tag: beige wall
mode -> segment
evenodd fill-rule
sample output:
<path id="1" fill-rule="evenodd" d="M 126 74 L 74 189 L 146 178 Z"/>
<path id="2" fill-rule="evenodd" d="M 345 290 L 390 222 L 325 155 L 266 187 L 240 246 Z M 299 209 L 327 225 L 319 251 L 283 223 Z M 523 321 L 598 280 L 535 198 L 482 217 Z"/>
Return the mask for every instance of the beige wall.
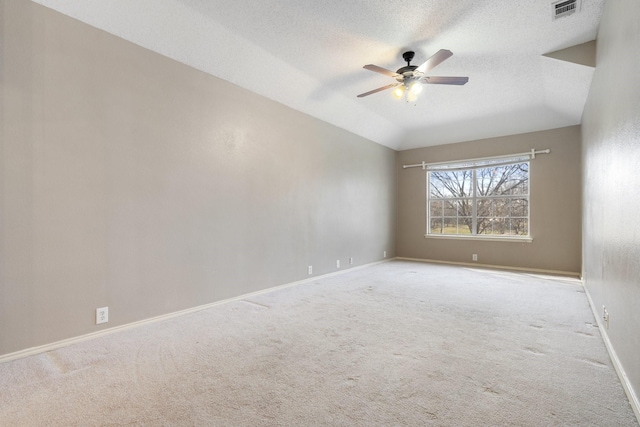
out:
<path id="1" fill-rule="evenodd" d="M 580 247 L 581 243 L 580 142 L 580 126 L 552 130 L 402 151 L 398 156 L 398 237 L 397 255 L 403 257 L 435 260 L 450 262 L 472 262 L 472 254 L 478 254 L 478 263 L 491 265 L 574 273 L 579 274 L 581 270 Z M 496 242 L 425 238 L 426 226 L 426 174 L 421 168 L 403 169 L 401 165 L 466 159 L 527 152 L 533 149 L 550 149 L 551 153 L 537 156 L 530 164 L 531 193 L 530 198 L 531 210 L 530 214 L 532 243 Z"/>
<path id="2" fill-rule="evenodd" d="M 384 249 L 391 258 L 395 249 L 395 152 L 64 16 L 25 0 L 2 0 L 2 138 L 0 149 L 0 355 L 307 278 L 307 265 L 313 265 L 315 275 L 336 271 L 336 259 L 346 268 L 351 256 L 356 266 L 382 259 Z M 110 323 L 94 326 L 94 308 L 110 306 Z"/>
<path id="3" fill-rule="evenodd" d="M 606 2 L 597 39 L 597 66 L 583 116 L 583 147 L 584 193 L 583 248 L 585 285 L 597 309 L 606 306 L 610 316 L 609 328 L 603 331 L 610 340 L 637 398 L 640 388 L 640 234 L 638 223 L 640 208 L 640 76 L 640 2 L 636 0 L 621 0 Z"/>

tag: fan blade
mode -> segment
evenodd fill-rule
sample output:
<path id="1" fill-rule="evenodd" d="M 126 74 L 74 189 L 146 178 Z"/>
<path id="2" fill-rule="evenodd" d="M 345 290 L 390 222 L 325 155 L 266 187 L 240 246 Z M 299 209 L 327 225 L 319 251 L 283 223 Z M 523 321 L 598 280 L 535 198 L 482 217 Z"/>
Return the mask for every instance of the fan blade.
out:
<path id="1" fill-rule="evenodd" d="M 414 75 L 420 75 L 425 73 L 432 69 L 453 55 L 451 51 L 445 49 L 441 49 L 432 56 L 415 70 L 414 71 Z"/>
<path id="2" fill-rule="evenodd" d="M 395 72 L 378 66 L 371 64 L 369 64 L 362 67 L 371 71 L 377 72 L 388 76 L 395 77 L 399 76 L 400 75 Z"/>
<path id="3" fill-rule="evenodd" d="M 402 83 L 396 83 L 392 84 L 375 89 L 368 92 L 367 92 L 357 95 L 357 97 L 364 97 L 381 91 L 395 87 L 401 84 Z"/>
<path id="4" fill-rule="evenodd" d="M 420 82 L 428 84 L 434 84 L 457 85 L 463 85 L 467 83 L 469 79 L 468 77 L 455 77 L 433 76 L 429 76 L 421 79 Z"/>

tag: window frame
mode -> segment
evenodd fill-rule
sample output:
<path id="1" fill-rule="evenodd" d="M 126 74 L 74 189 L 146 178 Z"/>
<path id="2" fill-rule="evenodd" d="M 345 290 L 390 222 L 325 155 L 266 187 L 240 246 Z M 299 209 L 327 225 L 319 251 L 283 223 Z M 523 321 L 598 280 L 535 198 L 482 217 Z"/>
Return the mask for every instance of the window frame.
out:
<path id="1" fill-rule="evenodd" d="M 426 229 L 425 238 L 446 239 L 498 241 L 511 242 L 533 242 L 531 223 L 531 159 L 513 158 L 512 161 L 480 164 L 473 166 L 466 162 L 458 165 L 454 163 L 441 163 L 445 167 L 440 168 L 426 169 Z M 478 216 L 477 208 L 479 200 L 504 199 L 523 199 L 527 199 L 527 235 L 513 235 L 477 234 Z M 512 195 L 478 196 L 477 191 L 477 170 L 486 169 L 516 164 L 527 163 L 527 194 Z M 444 213 L 444 201 L 461 200 L 469 200 L 471 204 L 471 211 L 472 229 L 470 234 L 449 234 L 431 233 L 431 213 L 430 202 L 435 201 L 443 201 L 443 213 Z M 460 171 L 471 171 L 472 192 L 469 197 L 431 198 L 431 172 L 443 172 Z M 462 218 L 457 214 L 455 218 Z M 446 218 L 443 214 L 441 218 Z"/>

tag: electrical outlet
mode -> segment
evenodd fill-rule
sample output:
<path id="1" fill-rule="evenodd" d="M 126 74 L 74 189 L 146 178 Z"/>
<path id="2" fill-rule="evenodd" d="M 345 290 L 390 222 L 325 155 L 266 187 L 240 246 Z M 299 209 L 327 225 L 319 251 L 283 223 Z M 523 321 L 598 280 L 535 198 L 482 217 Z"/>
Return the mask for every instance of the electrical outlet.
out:
<path id="1" fill-rule="evenodd" d="M 313 268 L 312 266 L 308 266 L 308 274 L 311 275 L 313 274 Z"/>
<path id="2" fill-rule="evenodd" d="M 353 265 L 353 261 L 354 263 L 353 258 L 354 257 L 350 257 L 349 260 L 349 264 L 352 265 Z"/>
<path id="3" fill-rule="evenodd" d="M 608 329 L 609 325 L 609 315 L 608 311 L 604 305 L 603 308 L 603 319 L 605 327 L 605 329 Z"/>
<path id="4" fill-rule="evenodd" d="M 100 308 L 96 308 L 96 324 L 100 324 L 107 323 L 108 321 L 108 307 L 104 307 Z"/>
<path id="5" fill-rule="evenodd" d="M 338 268 L 339 270 L 340 266 L 340 260 L 336 260 L 336 268 Z"/>
<path id="6" fill-rule="evenodd" d="M 478 257 L 477 254 L 472 254 L 472 261 L 478 261 Z"/>
<path id="7" fill-rule="evenodd" d="M 387 252 L 385 251 L 383 251 L 383 258 L 386 258 L 387 254 Z"/>

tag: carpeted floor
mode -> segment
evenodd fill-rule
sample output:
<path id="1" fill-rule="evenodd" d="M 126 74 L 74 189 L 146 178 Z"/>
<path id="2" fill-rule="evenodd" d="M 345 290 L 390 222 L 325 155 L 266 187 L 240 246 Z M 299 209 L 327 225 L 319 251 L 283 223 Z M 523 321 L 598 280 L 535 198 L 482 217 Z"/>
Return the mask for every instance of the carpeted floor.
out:
<path id="1" fill-rule="evenodd" d="M 514 273 L 398 261 L 392 261 L 226 304 L 181 317 L 117 333 L 35 356 L 0 364 L 0 426 L 10 426 L 412 426 L 639 426 L 608 356 L 579 281 Z"/>

